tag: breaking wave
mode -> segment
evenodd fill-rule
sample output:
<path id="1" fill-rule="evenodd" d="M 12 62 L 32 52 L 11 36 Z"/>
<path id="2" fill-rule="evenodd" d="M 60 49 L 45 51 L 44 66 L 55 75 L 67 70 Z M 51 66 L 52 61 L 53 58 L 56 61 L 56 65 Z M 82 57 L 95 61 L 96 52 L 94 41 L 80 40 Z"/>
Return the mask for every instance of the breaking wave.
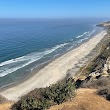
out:
<path id="1" fill-rule="evenodd" d="M 86 31 L 88 32 L 85 32 L 82 34 L 76 37 L 78 40 L 78 38 L 82 38 L 84 36 L 90 36 L 96 31 L 95 28 L 92 32 Z"/>
<path id="2" fill-rule="evenodd" d="M 36 61 L 37 61 L 42 58 L 46 55 L 47 55 L 58 49 L 63 47 L 69 43 L 65 43 L 63 44 L 57 45 L 54 47 L 50 49 L 48 49 L 42 52 L 36 52 L 29 54 L 28 55 L 13 59 L 0 63 L 0 77 L 2 77 L 10 73 L 14 72 L 19 69 L 24 67 Z"/>

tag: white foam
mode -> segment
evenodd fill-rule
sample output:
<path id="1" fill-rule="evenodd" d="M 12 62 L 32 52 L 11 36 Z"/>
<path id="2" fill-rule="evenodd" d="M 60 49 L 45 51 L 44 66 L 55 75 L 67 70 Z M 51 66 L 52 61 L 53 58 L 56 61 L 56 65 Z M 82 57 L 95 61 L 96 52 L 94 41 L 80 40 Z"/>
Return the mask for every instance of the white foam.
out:
<path id="1" fill-rule="evenodd" d="M 90 33 L 88 35 L 89 37 L 96 32 L 96 29 L 95 29 Z"/>
<path id="2" fill-rule="evenodd" d="M 69 43 L 65 43 L 63 44 L 57 45 L 54 47 L 50 49 L 46 50 L 42 52 L 36 52 L 29 54 L 28 55 L 13 59 L 0 63 L 0 77 L 2 77 L 10 73 L 14 72 L 19 69 L 24 67 L 36 61 L 37 61 L 46 55 L 47 55 L 58 49 L 63 47 Z"/>
<path id="3" fill-rule="evenodd" d="M 83 34 L 76 37 L 76 38 L 80 38 L 84 36 L 84 35 L 88 35 L 89 34 L 89 30 L 88 32 L 84 32 Z"/>
<path id="4" fill-rule="evenodd" d="M 85 32 L 82 34 L 76 37 L 76 38 L 80 38 L 84 36 L 89 36 L 90 37 L 96 30 L 95 28 L 92 32 L 86 31 L 88 32 Z"/>

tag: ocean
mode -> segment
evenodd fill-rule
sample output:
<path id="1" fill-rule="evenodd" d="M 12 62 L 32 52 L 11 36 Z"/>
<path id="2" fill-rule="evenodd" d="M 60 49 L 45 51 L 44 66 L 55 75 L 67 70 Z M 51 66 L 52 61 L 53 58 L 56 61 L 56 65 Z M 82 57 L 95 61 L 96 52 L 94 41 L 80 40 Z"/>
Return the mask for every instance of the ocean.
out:
<path id="1" fill-rule="evenodd" d="M 93 36 L 98 33 L 103 29 L 95 26 L 103 20 L 99 19 L 0 19 L 0 87 L 4 87 L 11 84 L 24 79 L 25 78 L 29 75 L 30 75 L 32 70 L 40 65 L 44 64 L 49 61 L 57 57 L 74 48 L 80 45 L 84 42 L 89 39 Z"/>

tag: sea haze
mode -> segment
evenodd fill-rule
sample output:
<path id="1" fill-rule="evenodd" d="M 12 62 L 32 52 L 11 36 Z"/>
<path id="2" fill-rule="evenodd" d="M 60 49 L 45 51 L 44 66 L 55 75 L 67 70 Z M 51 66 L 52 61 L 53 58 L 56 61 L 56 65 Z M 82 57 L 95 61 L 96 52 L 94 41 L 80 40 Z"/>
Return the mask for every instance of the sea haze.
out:
<path id="1" fill-rule="evenodd" d="M 45 20 L 41 20 L 17 19 L 1 19 L 0 22 L 0 87 L 4 86 L 23 79 L 24 78 L 29 74 L 30 74 L 32 70 L 41 64 L 42 64 L 56 57 L 57 56 L 62 54 L 79 45 L 97 33 L 101 31 L 101 28 L 96 27 L 95 25 L 100 22 L 102 21 L 100 20 L 92 19 L 59 19 L 49 20 L 51 19 Z"/>

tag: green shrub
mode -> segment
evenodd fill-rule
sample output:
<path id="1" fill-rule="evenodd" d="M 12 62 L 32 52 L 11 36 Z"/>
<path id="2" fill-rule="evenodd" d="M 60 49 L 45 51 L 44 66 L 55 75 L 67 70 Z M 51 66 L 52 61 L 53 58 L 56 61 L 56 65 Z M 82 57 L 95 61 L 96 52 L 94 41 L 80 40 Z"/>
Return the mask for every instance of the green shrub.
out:
<path id="1" fill-rule="evenodd" d="M 66 101 L 75 95 L 75 87 L 73 83 L 71 78 L 68 80 L 62 80 L 62 81 L 58 83 L 45 88 L 36 89 L 25 96 L 20 99 L 22 100 L 20 100 L 12 106 L 12 110 L 43 110 L 48 108 L 53 105 L 60 104 Z"/>
<path id="2" fill-rule="evenodd" d="M 87 75 L 95 71 L 100 70 L 102 69 L 107 59 L 110 55 L 110 36 L 109 38 L 108 36 L 104 38 L 98 45 L 95 50 L 96 50 L 96 52 L 100 50 L 100 54 L 88 64 L 88 66 L 83 70 L 83 74 L 86 74 Z"/>

